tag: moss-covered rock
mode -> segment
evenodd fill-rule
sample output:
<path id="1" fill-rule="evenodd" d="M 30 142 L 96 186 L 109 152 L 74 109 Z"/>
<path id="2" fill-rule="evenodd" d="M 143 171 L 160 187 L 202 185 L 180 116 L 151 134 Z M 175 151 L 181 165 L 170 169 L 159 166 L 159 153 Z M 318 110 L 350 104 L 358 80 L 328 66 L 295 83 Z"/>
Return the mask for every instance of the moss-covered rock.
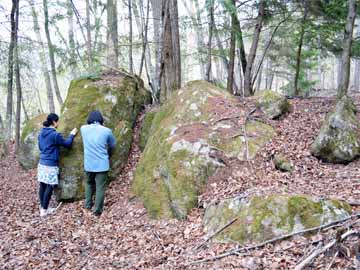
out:
<path id="1" fill-rule="evenodd" d="M 322 126 L 318 135 L 315 139 L 311 147 L 311 151 L 313 155 L 326 162 L 341 163 L 347 163 L 353 160 L 360 155 L 360 124 L 356 117 L 356 108 L 351 99 L 345 96 L 340 100 L 337 103 L 334 110 L 328 114 Z"/>
<path id="2" fill-rule="evenodd" d="M 150 130 L 151 128 L 152 122 L 157 112 L 158 111 L 153 109 L 145 114 L 142 124 L 141 129 L 139 143 L 139 147 L 142 152 L 144 151 L 148 138 L 150 134 Z"/>
<path id="3" fill-rule="evenodd" d="M 133 185 L 133 192 L 143 200 L 145 206 L 152 217 L 175 218 L 181 219 L 185 218 L 190 209 L 197 206 L 198 196 L 204 188 L 209 177 L 214 174 L 217 168 L 224 165 L 223 161 L 220 156 L 243 159 L 254 157 L 261 146 L 270 140 L 274 132 L 273 128 L 260 122 L 250 122 L 246 124 L 247 141 L 245 139 L 244 126 L 235 121 L 230 121 L 226 114 L 231 112 L 235 118 L 242 114 L 245 118 L 246 112 L 239 106 L 236 98 L 212 84 L 202 81 L 194 81 L 189 83 L 177 92 L 162 106 L 153 119 L 147 144 L 136 169 Z M 234 110 L 228 110 L 229 106 Z"/>
<path id="4" fill-rule="evenodd" d="M 17 157 L 19 162 L 24 169 L 32 169 L 36 167 L 39 160 L 40 152 L 38 146 L 38 135 L 40 131 L 43 126 L 42 123 L 46 120 L 47 114 L 41 114 L 31 119 L 26 122 L 22 131 L 20 141 L 20 147 L 17 153 Z"/>
<path id="5" fill-rule="evenodd" d="M 288 102 L 287 98 L 271 90 L 264 90 L 266 91 L 262 91 L 258 94 L 258 98 L 256 104 L 257 107 L 264 112 L 267 117 L 271 119 L 276 119 L 283 115 L 284 114 L 289 111 L 290 107 L 290 103 Z"/>
<path id="6" fill-rule="evenodd" d="M 104 120 L 104 125 L 112 129 L 114 135 L 117 141 L 116 149 L 113 153 L 110 174 L 110 178 L 115 178 L 127 160 L 132 140 L 133 127 L 139 112 L 144 105 L 150 103 L 151 98 L 150 94 L 146 91 L 141 80 L 136 77 L 124 76 L 120 74 L 107 72 L 104 72 L 98 76 L 87 77 L 72 81 L 69 88 L 67 97 L 62 108 L 61 122 L 58 130 L 66 135 L 75 127 L 79 128 L 86 123 L 87 116 L 91 110 L 98 110 L 103 114 Z M 57 200 L 68 201 L 81 199 L 84 193 L 83 180 L 84 180 L 83 157 L 83 149 L 81 135 L 77 134 L 72 149 L 69 150 L 63 149 L 61 153 L 60 164 L 61 171 L 59 187 L 56 192 Z"/>
<path id="7" fill-rule="evenodd" d="M 284 172 L 290 172 L 294 170 L 292 163 L 287 160 L 285 156 L 281 154 L 276 154 L 274 158 L 274 164 L 276 169 L 281 171 Z"/>
<path id="8" fill-rule="evenodd" d="M 347 217 L 351 212 L 351 207 L 346 203 L 335 200 L 322 200 L 307 196 L 293 195 L 276 195 L 253 197 L 249 199 L 230 199 L 224 200 L 217 204 L 209 205 L 205 211 L 204 220 L 205 231 L 210 234 L 218 230 L 231 221 L 236 219 L 236 221 L 217 235 L 216 240 L 224 242 L 235 241 L 244 244 L 262 242 L 276 237 L 329 223 Z"/>

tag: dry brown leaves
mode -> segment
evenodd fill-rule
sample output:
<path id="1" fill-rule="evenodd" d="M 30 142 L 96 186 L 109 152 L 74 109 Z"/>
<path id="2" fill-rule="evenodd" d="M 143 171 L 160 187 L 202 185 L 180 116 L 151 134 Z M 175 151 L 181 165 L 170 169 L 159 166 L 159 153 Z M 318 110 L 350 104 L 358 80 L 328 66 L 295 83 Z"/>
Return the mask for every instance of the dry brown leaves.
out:
<path id="1" fill-rule="evenodd" d="M 202 228 L 202 209 L 194 209 L 185 221 L 170 220 L 164 221 L 149 219 L 142 204 L 132 196 L 130 186 L 133 176 L 133 171 L 140 154 L 136 144 L 138 133 L 138 128 L 128 164 L 117 181 L 112 182 L 107 191 L 106 197 L 105 212 L 99 219 L 83 209 L 83 202 L 64 204 L 55 215 L 43 219 L 39 218 L 38 209 L 36 171 L 24 172 L 16 161 L 13 154 L 5 160 L 0 160 L 0 269 L 205 269 L 290 269 L 321 240 L 333 237 L 335 232 L 331 231 L 308 238 L 300 236 L 257 250 L 205 264 L 189 264 L 195 260 L 215 256 L 237 246 L 234 244 L 221 244 L 211 242 L 198 252 L 193 249 L 205 239 Z M 325 115 L 331 108 L 333 99 L 292 100 L 293 110 L 286 118 L 271 122 L 278 132 L 273 140 L 255 160 L 247 162 L 230 161 L 228 168 L 219 171 L 211 180 L 207 188 L 200 198 L 200 205 L 206 205 L 212 201 L 244 194 L 266 194 L 276 192 L 322 196 L 355 201 L 360 201 L 360 167 L 360 159 L 348 165 L 333 165 L 325 164 L 312 157 L 309 152 L 309 147 L 318 130 Z M 284 153 L 286 157 L 294 163 L 296 169 L 291 173 L 282 173 L 275 170 L 272 161 L 273 155 L 279 152 Z M 332 269 L 355 269 L 355 260 L 339 256 L 334 261 Z M 316 259 L 311 269 L 326 269 L 333 256 L 331 252 Z M 249 106 L 245 101 L 238 106 Z"/>

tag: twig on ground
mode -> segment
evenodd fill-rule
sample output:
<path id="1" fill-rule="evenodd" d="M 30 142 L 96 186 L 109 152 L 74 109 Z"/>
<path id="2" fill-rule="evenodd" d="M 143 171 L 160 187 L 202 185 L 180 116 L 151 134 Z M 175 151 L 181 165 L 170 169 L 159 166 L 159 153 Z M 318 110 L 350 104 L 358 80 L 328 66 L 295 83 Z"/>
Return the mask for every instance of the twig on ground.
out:
<path id="1" fill-rule="evenodd" d="M 200 244 L 197 246 L 196 246 L 194 250 L 198 250 L 199 249 L 203 246 L 209 241 L 225 229 L 234 223 L 238 218 L 235 218 L 229 222 L 219 229 L 212 234 L 208 237 Z"/>
<path id="2" fill-rule="evenodd" d="M 315 258 L 326 251 L 332 247 L 338 242 L 337 239 L 335 239 L 333 240 L 323 247 L 319 249 L 317 249 L 300 263 L 293 269 L 295 270 L 300 270 L 304 268 L 307 265 Z M 355 234 L 359 234 L 359 232 L 357 231 L 351 230 L 341 235 L 341 240 L 343 240 L 350 236 Z"/>
<path id="3" fill-rule="evenodd" d="M 326 270 L 330 270 L 335 260 L 339 253 L 339 251 L 336 251 L 336 252 L 333 257 L 328 266 L 326 269 Z"/>

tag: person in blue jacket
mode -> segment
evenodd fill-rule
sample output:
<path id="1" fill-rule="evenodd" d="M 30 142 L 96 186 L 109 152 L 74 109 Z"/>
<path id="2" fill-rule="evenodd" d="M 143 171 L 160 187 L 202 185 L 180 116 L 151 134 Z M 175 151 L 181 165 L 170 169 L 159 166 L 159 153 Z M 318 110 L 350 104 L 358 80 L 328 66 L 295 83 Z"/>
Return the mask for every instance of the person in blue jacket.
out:
<path id="1" fill-rule="evenodd" d="M 95 192 L 95 208 L 93 211 L 93 215 L 100 216 L 103 210 L 108 173 L 110 166 L 109 158 L 110 158 L 115 146 L 116 141 L 112 133 L 111 129 L 103 126 L 104 122 L 102 115 L 99 111 L 93 111 L 88 115 L 87 124 L 81 127 L 81 134 L 83 142 L 84 152 L 84 169 L 86 174 L 85 189 L 85 208 L 91 210 L 93 206 L 93 200 L 92 198 Z"/>
<path id="2" fill-rule="evenodd" d="M 61 133 L 57 132 L 56 130 L 59 125 L 59 117 L 54 113 L 52 113 L 47 116 L 47 120 L 43 123 L 43 127 L 38 136 L 38 144 L 40 152 L 40 158 L 38 166 L 39 197 L 40 201 L 40 216 L 42 217 L 54 212 L 55 208 L 49 208 L 49 203 L 55 186 L 58 185 L 59 166 L 59 160 L 60 146 L 67 148 L 71 148 L 74 138 L 77 133 L 77 129 L 74 128 L 67 139 L 64 139 Z"/>

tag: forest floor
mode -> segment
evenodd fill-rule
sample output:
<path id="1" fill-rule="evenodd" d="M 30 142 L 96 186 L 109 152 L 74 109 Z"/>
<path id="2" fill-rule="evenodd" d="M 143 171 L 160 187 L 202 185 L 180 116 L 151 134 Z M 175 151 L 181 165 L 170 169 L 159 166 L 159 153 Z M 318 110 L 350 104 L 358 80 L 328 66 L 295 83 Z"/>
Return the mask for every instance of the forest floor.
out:
<path id="1" fill-rule="evenodd" d="M 119 179 L 111 183 L 107 191 L 104 213 L 99 219 L 83 209 L 83 202 L 63 204 L 55 214 L 44 218 L 39 218 L 37 191 L 36 170 L 25 172 L 18 164 L 13 152 L 5 159 L 0 160 L 0 269 L 291 269 L 322 240 L 333 239 L 336 231 L 330 230 L 308 237 L 298 236 L 235 256 L 231 256 L 208 263 L 192 263 L 198 260 L 212 257 L 237 247 L 237 244 L 223 244 L 210 242 L 198 251 L 194 249 L 205 240 L 202 224 L 203 208 L 193 210 L 184 221 L 172 220 L 162 221 L 149 219 L 144 207 L 131 193 L 130 188 L 134 169 L 140 154 L 137 144 L 139 135 L 139 125 L 137 125 L 131 154 L 127 165 Z M 254 160 L 247 162 L 233 162 L 230 169 L 218 171 L 200 198 L 200 205 L 204 206 L 212 201 L 244 194 L 263 194 L 276 193 L 305 194 L 360 202 L 360 159 L 346 165 L 333 165 L 322 163 L 310 155 L 309 148 L 320 127 L 325 115 L 333 106 L 334 99 L 329 98 L 313 98 L 304 100 L 296 99 L 291 100 L 293 112 L 278 121 L 271 121 L 277 132 L 276 136 Z M 358 269 L 354 257 L 334 256 L 334 250 L 319 256 L 308 269 L 326 269 L 332 260 L 332 269 Z M 271 159 L 274 154 L 280 152 L 284 153 L 286 157 L 294 163 L 295 169 L 290 173 L 281 173 L 275 169 Z M 360 110 L 360 98 L 355 98 L 356 104 Z M 350 246 L 355 243 L 350 239 L 346 244 Z"/>

